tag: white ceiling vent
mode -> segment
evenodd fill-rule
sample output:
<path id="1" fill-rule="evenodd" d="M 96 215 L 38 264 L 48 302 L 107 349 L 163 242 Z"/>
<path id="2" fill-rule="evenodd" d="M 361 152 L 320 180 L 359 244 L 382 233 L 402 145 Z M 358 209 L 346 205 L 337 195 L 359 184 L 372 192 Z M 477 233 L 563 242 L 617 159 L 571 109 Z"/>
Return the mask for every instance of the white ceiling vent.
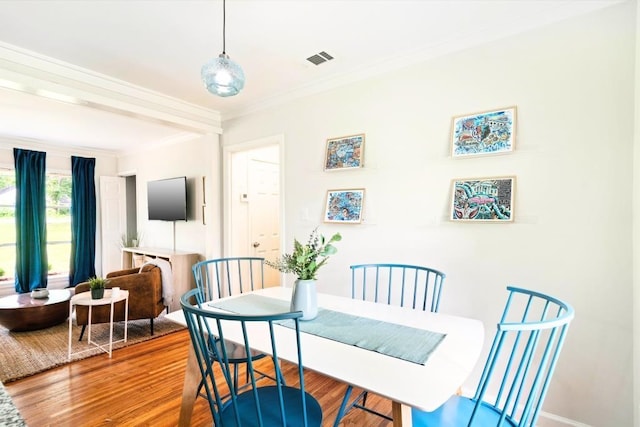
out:
<path id="1" fill-rule="evenodd" d="M 307 58 L 307 60 L 317 66 L 323 63 L 331 60 L 334 59 L 331 55 L 324 51 L 321 52 L 313 55 Z"/>

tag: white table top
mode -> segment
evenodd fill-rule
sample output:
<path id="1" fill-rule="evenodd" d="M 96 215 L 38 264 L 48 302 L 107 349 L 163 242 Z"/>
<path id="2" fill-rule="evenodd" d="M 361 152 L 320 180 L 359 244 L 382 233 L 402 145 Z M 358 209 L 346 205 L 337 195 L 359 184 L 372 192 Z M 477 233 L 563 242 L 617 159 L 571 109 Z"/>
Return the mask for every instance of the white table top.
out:
<path id="1" fill-rule="evenodd" d="M 113 296 L 113 292 L 112 289 L 105 289 L 103 298 L 99 299 L 91 299 L 91 292 L 82 292 L 73 296 L 70 301 L 70 304 L 75 305 L 90 306 L 105 305 L 118 302 L 124 300 L 128 297 L 129 291 L 120 289 L 117 296 Z"/>
<path id="2" fill-rule="evenodd" d="M 479 357 L 484 340 L 484 327 L 478 320 L 439 313 L 433 313 L 351 299 L 327 294 L 318 294 L 318 305 L 323 308 L 446 334 L 447 335 L 430 356 L 426 364 L 421 365 L 309 334 L 301 333 L 303 363 L 306 368 L 388 398 L 395 402 L 427 411 L 435 410 L 457 391 L 472 371 Z M 296 354 L 292 339 L 294 331 L 282 326 L 282 342 L 278 343 L 279 358 L 290 361 L 296 361 Z M 275 287 L 256 291 L 257 294 L 289 301 L 291 296 L 291 288 Z M 176 311 L 165 316 L 175 322 L 186 325 L 183 311 Z M 264 347 L 257 342 L 255 350 L 268 352 L 269 344 L 265 339 Z M 233 337 L 226 330 L 225 338 L 234 341 Z"/>

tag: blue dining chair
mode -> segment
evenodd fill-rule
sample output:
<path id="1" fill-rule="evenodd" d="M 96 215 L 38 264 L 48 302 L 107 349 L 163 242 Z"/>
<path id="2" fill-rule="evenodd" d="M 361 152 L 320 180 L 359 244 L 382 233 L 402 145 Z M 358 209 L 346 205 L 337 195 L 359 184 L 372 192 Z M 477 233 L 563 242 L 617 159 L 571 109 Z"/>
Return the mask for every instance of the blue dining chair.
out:
<path id="1" fill-rule="evenodd" d="M 438 312 L 441 292 L 446 275 L 439 271 L 428 267 L 412 265 L 382 263 L 384 264 L 360 264 L 351 266 L 352 286 L 351 298 L 433 312 Z M 389 416 L 366 406 L 367 392 L 361 392 L 350 404 L 349 401 L 353 388 L 348 385 L 334 424 L 337 427 L 339 423 L 352 408 L 357 408 L 379 416 L 388 420 L 393 420 Z"/>
<path id="2" fill-rule="evenodd" d="M 195 264 L 192 268 L 197 288 L 200 292 L 202 301 L 210 301 L 229 296 L 264 288 L 264 258 L 256 257 L 230 257 L 202 261 Z M 227 348 L 235 347 L 230 360 L 234 367 L 233 372 L 234 385 L 237 392 L 240 366 L 246 364 L 249 359 L 255 361 L 265 357 L 266 355 L 252 350 L 248 354 L 243 346 L 227 343 Z M 275 379 L 266 374 L 261 374 L 270 378 Z M 197 393 L 201 392 L 202 384 Z"/>
<path id="3" fill-rule="evenodd" d="M 302 312 L 290 312 L 266 315 L 241 315 L 201 309 L 202 295 L 198 289 L 193 289 L 182 296 L 181 302 L 192 344 L 196 357 L 215 427 L 278 427 L 320 427 L 322 422 L 322 410 L 317 400 L 305 390 L 299 322 Z M 229 348 L 230 340 L 226 339 L 227 334 L 235 332 L 236 338 L 244 348 L 250 348 L 258 342 L 268 345 L 268 351 L 273 355 L 274 359 L 278 358 L 278 348 L 275 332 L 281 333 L 280 327 L 276 323 L 282 321 L 293 322 L 291 341 L 286 343 L 287 347 L 296 349 L 297 377 L 297 387 L 288 386 L 280 382 L 264 384 L 255 370 L 255 364 L 253 358 L 248 358 L 246 364 L 251 387 L 244 391 L 236 389 L 233 379 L 234 362 L 232 354 L 236 347 Z M 276 377 L 282 377 L 281 367 L 275 363 Z M 211 345 L 212 340 L 216 341 L 218 345 Z M 213 350 L 214 357 L 209 356 Z M 191 303 L 195 298 L 196 304 Z"/>
<path id="4" fill-rule="evenodd" d="M 475 393 L 474 397 L 453 396 L 434 412 L 424 412 L 416 409 L 412 410 L 412 427 L 499 427 L 506 426 L 531 427 L 535 426 L 571 321 L 574 317 L 574 309 L 568 304 L 556 298 L 537 292 L 510 286 L 506 305 L 497 327 L 497 331 Z"/>

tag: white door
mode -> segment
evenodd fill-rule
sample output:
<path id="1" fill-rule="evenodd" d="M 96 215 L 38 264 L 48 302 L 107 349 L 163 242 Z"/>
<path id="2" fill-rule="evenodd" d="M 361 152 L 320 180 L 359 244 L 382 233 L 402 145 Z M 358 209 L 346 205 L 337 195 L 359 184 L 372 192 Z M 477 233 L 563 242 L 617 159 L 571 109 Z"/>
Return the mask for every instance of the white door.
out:
<path id="1" fill-rule="evenodd" d="M 279 220 L 280 196 L 279 192 L 280 186 L 279 178 L 280 172 L 278 164 L 260 160 L 250 159 L 248 166 L 249 206 L 249 215 L 251 243 L 254 256 L 262 257 L 268 260 L 274 260 L 280 256 L 280 225 Z M 280 274 L 276 269 L 265 267 L 265 286 L 275 286 L 280 284 Z"/>
<path id="2" fill-rule="evenodd" d="M 100 179 L 100 198 L 101 206 L 100 210 L 101 220 L 102 250 L 102 275 L 105 276 L 110 272 L 120 270 L 122 261 L 121 249 L 121 238 L 126 232 L 126 193 L 125 178 L 102 176 Z"/>

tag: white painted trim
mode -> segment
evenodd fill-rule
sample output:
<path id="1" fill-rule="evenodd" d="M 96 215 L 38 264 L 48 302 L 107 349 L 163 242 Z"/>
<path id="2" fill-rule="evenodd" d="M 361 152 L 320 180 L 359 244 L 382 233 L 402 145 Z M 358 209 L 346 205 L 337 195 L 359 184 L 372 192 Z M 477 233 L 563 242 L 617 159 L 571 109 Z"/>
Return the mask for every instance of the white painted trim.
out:
<path id="1" fill-rule="evenodd" d="M 34 150 L 44 150 L 51 155 L 62 156 L 81 155 L 89 157 L 108 157 L 113 158 L 117 157 L 117 153 L 108 150 L 94 149 L 87 149 L 86 147 L 66 146 L 53 145 L 50 141 L 42 141 L 34 139 L 12 137 L 8 137 L 0 135 L 0 150 L 13 150 L 14 147 L 24 148 Z"/>
<path id="2" fill-rule="evenodd" d="M 54 96 L 59 100 L 70 103 L 132 117 L 142 120 L 150 121 L 205 134 L 222 132 L 220 112 L 211 110 L 98 73 L 5 43 L 0 42 L 0 87 L 46 97 Z"/>
<path id="3" fill-rule="evenodd" d="M 68 285 L 68 274 L 58 275 L 49 277 L 48 280 L 47 289 L 65 289 Z M 0 297 L 16 294 L 15 287 L 15 282 L 11 280 L 7 281 L 3 281 L 0 285 Z"/>

